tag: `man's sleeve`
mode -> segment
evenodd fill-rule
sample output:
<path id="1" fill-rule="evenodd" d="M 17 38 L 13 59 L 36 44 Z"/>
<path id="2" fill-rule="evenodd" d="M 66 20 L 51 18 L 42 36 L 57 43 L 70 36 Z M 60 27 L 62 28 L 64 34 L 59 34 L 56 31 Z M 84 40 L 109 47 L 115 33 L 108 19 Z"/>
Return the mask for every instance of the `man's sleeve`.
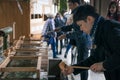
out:
<path id="1" fill-rule="evenodd" d="M 66 33 L 66 37 L 71 39 L 75 39 L 76 37 L 76 36 L 80 38 L 84 36 L 81 34 L 84 34 L 80 31 L 70 31 Z"/>
<path id="2" fill-rule="evenodd" d="M 106 59 L 103 63 L 103 67 L 108 71 L 111 71 L 120 67 L 120 25 L 117 27 L 110 27 L 112 26 L 108 27 L 109 29 L 108 28 L 104 34 L 105 38 L 104 36 L 104 40 L 105 40 L 107 44 L 106 45 L 106 49 L 110 52 L 107 53 L 108 57 Z"/>
<path id="3" fill-rule="evenodd" d="M 90 67 L 92 64 L 103 61 L 105 58 L 105 50 L 103 46 L 99 46 L 101 47 L 97 47 L 94 51 L 94 49 L 91 50 L 91 54 L 87 59 L 82 61 L 77 64 L 76 64 L 72 66 L 79 66 Z M 73 72 L 75 75 L 85 70 L 86 69 L 74 69 L 74 72 Z"/>
<path id="4" fill-rule="evenodd" d="M 72 24 L 70 25 L 69 25 L 61 27 L 61 31 L 66 32 L 71 31 L 71 30 L 73 26 Z"/>

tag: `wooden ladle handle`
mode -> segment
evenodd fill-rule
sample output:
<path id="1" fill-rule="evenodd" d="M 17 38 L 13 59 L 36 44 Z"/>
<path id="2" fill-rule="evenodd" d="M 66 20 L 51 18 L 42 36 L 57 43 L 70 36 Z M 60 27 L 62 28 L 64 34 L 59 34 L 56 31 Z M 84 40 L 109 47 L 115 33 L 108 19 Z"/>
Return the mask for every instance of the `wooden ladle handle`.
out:
<path id="1" fill-rule="evenodd" d="M 60 69 L 63 70 L 64 70 L 67 65 L 63 62 L 60 62 L 59 65 Z M 77 66 L 70 66 L 73 68 L 85 69 L 89 69 L 89 67 Z"/>

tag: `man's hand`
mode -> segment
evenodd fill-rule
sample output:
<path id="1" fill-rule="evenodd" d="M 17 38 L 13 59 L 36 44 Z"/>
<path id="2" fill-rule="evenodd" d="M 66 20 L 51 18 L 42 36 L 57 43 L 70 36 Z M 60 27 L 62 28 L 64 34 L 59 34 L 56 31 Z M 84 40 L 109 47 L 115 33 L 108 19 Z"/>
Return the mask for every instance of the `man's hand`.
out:
<path id="1" fill-rule="evenodd" d="M 68 75 L 72 73 L 73 73 L 74 69 L 70 66 L 66 66 L 62 71 L 63 74 Z"/>
<path id="2" fill-rule="evenodd" d="M 64 34 L 60 36 L 59 35 L 58 39 L 61 40 L 66 38 L 66 34 Z"/>
<path id="3" fill-rule="evenodd" d="M 98 72 L 105 71 L 104 67 L 103 66 L 103 62 L 99 62 L 101 63 L 96 63 L 91 66 L 90 67 L 91 70 L 95 72 Z"/>
<path id="4" fill-rule="evenodd" d="M 64 62 L 60 62 L 59 64 L 59 68 L 60 68 L 63 74 L 68 75 L 72 73 L 73 73 L 74 69 L 70 66 L 66 65 Z"/>

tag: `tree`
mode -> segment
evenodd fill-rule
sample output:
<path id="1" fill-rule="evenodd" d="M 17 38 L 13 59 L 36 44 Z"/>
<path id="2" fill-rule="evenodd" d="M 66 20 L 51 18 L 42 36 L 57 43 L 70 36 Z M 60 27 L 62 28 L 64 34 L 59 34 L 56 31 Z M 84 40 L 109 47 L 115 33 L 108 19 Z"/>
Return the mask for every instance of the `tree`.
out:
<path id="1" fill-rule="evenodd" d="M 59 10 L 61 14 L 63 12 L 63 10 L 67 10 L 67 0 L 60 0 L 60 4 L 59 2 L 60 5 L 59 8 L 60 6 Z"/>

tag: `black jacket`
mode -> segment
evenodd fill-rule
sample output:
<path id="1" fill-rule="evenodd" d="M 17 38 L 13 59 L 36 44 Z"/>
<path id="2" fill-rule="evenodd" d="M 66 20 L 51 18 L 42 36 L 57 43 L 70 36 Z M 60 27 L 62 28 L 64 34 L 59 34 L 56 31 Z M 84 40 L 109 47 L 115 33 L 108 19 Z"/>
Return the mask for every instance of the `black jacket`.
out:
<path id="1" fill-rule="evenodd" d="M 95 37 L 95 41 L 96 49 L 94 50 L 93 51 L 91 56 L 85 60 L 81 62 L 78 64 L 75 65 L 80 66 L 90 66 L 95 63 L 97 62 L 101 62 L 102 60 L 103 64 L 103 67 L 107 70 L 103 73 L 105 73 L 106 80 L 120 80 L 120 23 L 116 21 L 110 20 L 106 20 L 102 18 L 99 22 L 98 25 L 97 29 L 96 30 Z M 82 71 L 81 69 L 74 69 L 74 74 L 76 74 Z"/>

